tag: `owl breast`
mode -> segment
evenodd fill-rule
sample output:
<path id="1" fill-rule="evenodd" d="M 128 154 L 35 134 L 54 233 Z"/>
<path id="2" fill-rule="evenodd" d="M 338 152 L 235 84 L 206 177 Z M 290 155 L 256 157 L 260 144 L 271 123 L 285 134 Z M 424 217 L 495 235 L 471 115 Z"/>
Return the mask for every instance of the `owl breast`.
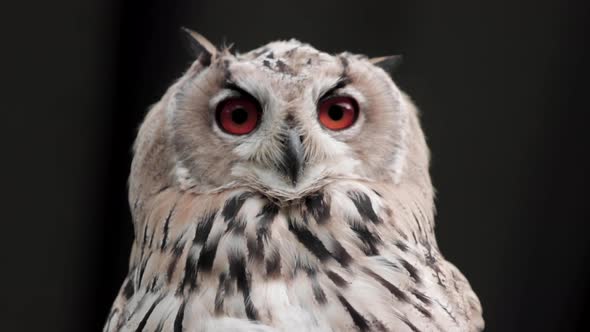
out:
<path id="1" fill-rule="evenodd" d="M 164 190 L 136 208 L 150 211 L 137 214 L 141 231 L 134 244 L 129 274 L 112 309 L 104 331 L 133 330 L 160 331 L 473 331 L 482 324 L 473 313 L 480 312 L 479 302 L 458 270 L 441 257 L 427 230 L 422 228 L 428 216 L 411 196 L 394 197 L 395 193 L 381 185 L 352 182 L 342 182 L 330 185 L 299 201 L 278 205 L 257 192 L 239 189 L 217 194 L 201 195 Z"/>

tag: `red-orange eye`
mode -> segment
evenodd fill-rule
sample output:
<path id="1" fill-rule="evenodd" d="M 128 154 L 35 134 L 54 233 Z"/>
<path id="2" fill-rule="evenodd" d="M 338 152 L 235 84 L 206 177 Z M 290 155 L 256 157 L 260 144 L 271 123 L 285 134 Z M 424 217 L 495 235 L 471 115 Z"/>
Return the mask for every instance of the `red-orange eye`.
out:
<path id="1" fill-rule="evenodd" d="M 232 98 L 222 102 L 217 108 L 216 112 L 216 116 L 219 127 L 230 134 L 237 135 L 244 135 L 253 131 L 256 127 L 259 121 L 261 113 L 257 103 L 248 98 L 238 97 L 236 98 Z"/>
<path id="2" fill-rule="evenodd" d="M 353 98 L 344 96 L 338 96 L 326 99 L 320 102 L 319 107 L 319 120 L 322 125 L 328 129 L 336 131 L 348 128 L 354 124 L 358 117 L 358 104 Z"/>

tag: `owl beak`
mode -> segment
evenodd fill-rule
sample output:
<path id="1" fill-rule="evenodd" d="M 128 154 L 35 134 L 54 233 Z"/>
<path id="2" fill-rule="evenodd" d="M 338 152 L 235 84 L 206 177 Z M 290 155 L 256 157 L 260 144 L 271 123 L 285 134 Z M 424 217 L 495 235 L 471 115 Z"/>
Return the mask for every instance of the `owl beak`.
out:
<path id="1" fill-rule="evenodd" d="M 283 141 L 283 149 L 282 160 L 280 164 L 279 171 L 289 179 L 294 186 L 296 185 L 299 177 L 304 165 L 304 151 L 302 141 L 302 137 L 296 130 L 291 128 L 292 129 L 288 129 L 287 134 Z"/>

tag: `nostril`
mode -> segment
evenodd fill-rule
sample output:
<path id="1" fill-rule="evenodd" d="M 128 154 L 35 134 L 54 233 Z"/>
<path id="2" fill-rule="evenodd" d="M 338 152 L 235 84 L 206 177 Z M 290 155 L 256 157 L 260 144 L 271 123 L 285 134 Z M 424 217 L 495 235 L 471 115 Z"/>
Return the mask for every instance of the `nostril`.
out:
<path id="1" fill-rule="evenodd" d="M 300 142 L 303 143 L 304 139 L 304 138 L 301 134 L 299 137 Z"/>

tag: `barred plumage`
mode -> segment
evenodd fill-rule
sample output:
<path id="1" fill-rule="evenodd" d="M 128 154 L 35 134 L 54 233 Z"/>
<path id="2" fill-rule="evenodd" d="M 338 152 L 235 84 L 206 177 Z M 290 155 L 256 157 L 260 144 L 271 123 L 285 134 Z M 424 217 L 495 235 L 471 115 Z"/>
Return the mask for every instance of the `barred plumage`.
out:
<path id="1" fill-rule="evenodd" d="M 439 253 L 434 234 L 433 190 L 428 173 L 428 152 L 414 106 L 385 73 L 365 57 L 346 53 L 332 56 L 295 41 L 276 42 L 243 55 L 218 50 L 193 32 L 199 57 L 183 77 L 175 83 L 147 115 L 138 135 L 130 180 L 130 196 L 135 234 L 128 273 L 103 330 L 107 331 L 482 331 L 481 305 L 464 276 Z M 219 131 L 210 110 L 235 90 L 228 83 L 235 84 L 258 100 L 264 108 L 258 130 L 247 137 L 231 137 Z M 357 99 L 361 112 L 356 124 L 341 132 L 330 132 L 318 126 L 315 111 L 319 94 L 340 91 Z M 286 130 L 298 132 L 299 148 L 288 151 Z M 285 153 L 300 154 L 301 165 L 285 165 Z"/>

